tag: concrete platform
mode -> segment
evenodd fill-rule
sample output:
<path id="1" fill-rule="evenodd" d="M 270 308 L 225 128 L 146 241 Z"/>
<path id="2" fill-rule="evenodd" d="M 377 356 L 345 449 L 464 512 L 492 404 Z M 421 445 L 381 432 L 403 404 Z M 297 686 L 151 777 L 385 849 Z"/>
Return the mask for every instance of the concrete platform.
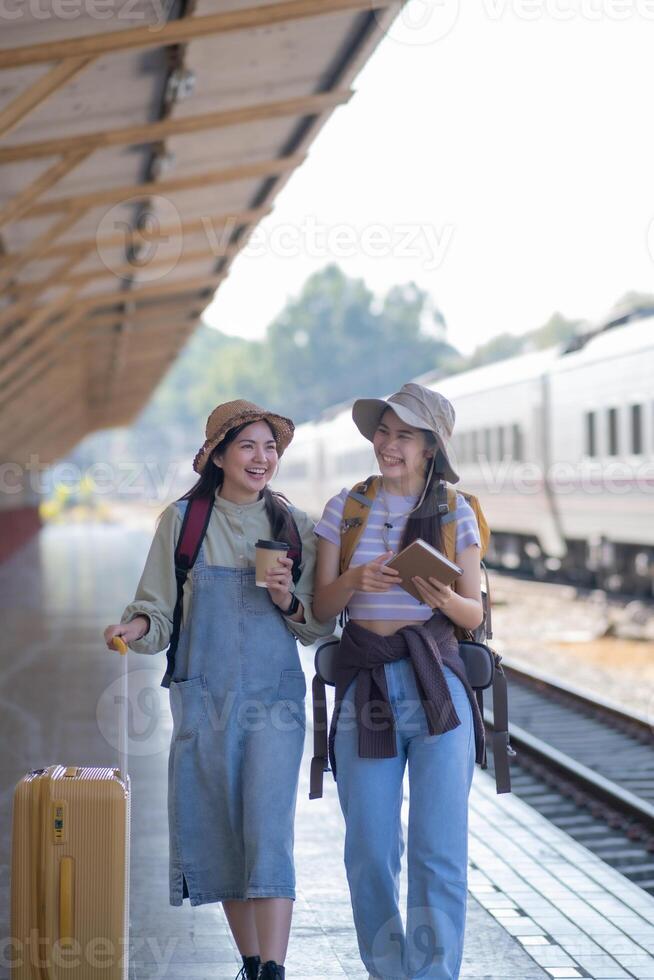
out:
<path id="1" fill-rule="evenodd" d="M 13 786 L 26 770 L 53 763 L 116 765 L 117 743 L 113 698 L 119 691 L 119 661 L 103 645 L 102 628 L 118 619 L 137 582 L 151 535 L 137 528 L 81 525 L 50 527 L 0 567 L 1 662 L 0 693 L 0 737 L 4 750 L 0 763 L 0 938 L 0 978 L 8 973 L 10 821 Z M 549 977 L 654 978 L 654 901 L 517 799 L 496 796 L 491 778 L 477 769 L 471 799 L 471 885 L 462 980 L 537 980 Z M 171 727 L 166 692 L 159 687 L 166 657 L 129 656 L 132 717 L 129 766 L 133 790 L 130 977 L 134 979 L 234 978 L 241 964 L 219 905 L 173 908 L 168 905 L 167 873 L 166 770 Z M 366 979 L 358 954 L 342 860 L 343 830 L 333 779 L 327 775 L 323 801 L 308 801 L 308 768 L 311 746 L 306 744 L 295 833 L 298 892 L 287 966 L 289 980 L 314 977 Z M 311 671 L 312 651 L 301 651 L 307 672 Z"/>

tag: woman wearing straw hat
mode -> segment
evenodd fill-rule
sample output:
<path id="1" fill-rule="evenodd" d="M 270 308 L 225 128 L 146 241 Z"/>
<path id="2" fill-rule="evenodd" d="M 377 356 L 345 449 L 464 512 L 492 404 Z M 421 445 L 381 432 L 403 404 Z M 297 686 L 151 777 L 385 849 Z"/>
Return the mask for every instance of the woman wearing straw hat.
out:
<path id="1" fill-rule="evenodd" d="M 136 652 L 154 653 L 167 647 L 171 639 L 177 590 L 173 556 L 186 508 L 195 498 L 207 498 L 208 525 L 199 553 L 184 586 L 181 629 L 169 684 L 173 724 L 169 764 L 170 904 L 181 905 L 186 896 L 192 905 L 221 901 L 243 961 L 242 980 L 283 980 L 295 888 L 293 853 L 293 828 L 299 769 L 305 734 L 304 696 L 306 688 L 295 639 L 307 644 L 330 632 L 334 623 L 318 624 L 311 611 L 315 549 L 312 521 L 267 486 L 295 432 L 292 421 L 240 399 L 217 406 L 207 422 L 206 441 L 193 462 L 200 480 L 182 499 L 168 506 L 161 517 L 134 600 L 125 610 L 120 624 L 105 629 L 107 645 L 118 635 Z M 276 568 L 267 572 L 265 588 L 255 586 L 254 547 L 258 539 L 290 542 L 301 539 L 301 557 L 294 590 L 291 557 L 278 558 Z"/>
<path id="2" fill-rule="evenodd" d="M 360 952 L 371 978 L 458 978 L 462 956 L 467 890 L 467 803 L 474 765 L 483 752 L 483 723 L 459 655 L 454 625 L 474 629 L 483 620 L 480 587 L 480 536 L 473 510 L 461 494 L 456 497 L 456 562 L 464 570 L 453 589 L 433 579 L 414 578 L 422 603 L 397 585 L 398 574 L 383 563 L 418 536 L 440 548 L 439 483 L 459 481 L 447 452 L 454 421 L 454 409 L 443 395 L 411 382 L 387 399 L 360 399 L 353 404 L 353 419 L 363 436 L 372 442 L 381 474 L 369 514 L 347 569 L 340 573 L 341 535 L 349 530 L 343 518 L 347 489 L 330 500 L 316 529 L 319 540 L 313 612 L 320 619 L 328 619 L 348 607 L 349 617 L 337 654 L 335 708 L 330 736 L 330 755 L 346 826 L 345 861 Z M 404 845 L 401 817 L 404 772 L 408 764 L 410 793 L 408 821 L 408 888 L 406 932 L 399 911 L 399 874 Z"/>

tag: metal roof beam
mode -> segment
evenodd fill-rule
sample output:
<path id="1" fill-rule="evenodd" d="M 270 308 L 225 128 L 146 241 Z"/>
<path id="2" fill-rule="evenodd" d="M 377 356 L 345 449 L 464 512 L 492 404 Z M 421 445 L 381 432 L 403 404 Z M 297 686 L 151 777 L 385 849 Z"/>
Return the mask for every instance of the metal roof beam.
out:
<path id="1" fill-rule="evenodd" d="M 59 161 L 51 166 L 42 174 L 13 198 L 7 204 L 0 212 L 0 227 L 11 221 L 15 221 L 28 212 L 37 199 L 91 155 L 89 150 L 82 149 L 65 153 Z"/>
<path id="2" fill-rule="evenodd" d="M 99 241 L 95 238 L 57 245 L 51 245 L 58 235 L 64 233 L 83 216 L 85 209 L 63 217 L 35 241 L 25 252 L 8 254 L 0 264 L 0 286 L 11 279 L 24 266 L 33 259 L 67 258 L 75 259 L 74 265 L 89 253 L 111 246 L 127 246 L 134 238 L 139 243 L 154 243 L 158 239 L 169 240 L 173 237 L 202 233 L 207 234 L 207 222 L 212 231 L 219 225 L 233 224 L 234 228 L 254 224 L 271 212 L 271 207 L 267 206 L 238 212 L 209 215 L 175 226 L 160 228 L 151 234 L 144 229 L 132 229 L 131 238 L 126 238 L 125 233 L 120 232 Z M 0 326 L 23 312 L 31 304 L 27 299 L 22 299 L 16 305 L 0 312 Z M 29 289 L 29 283 L 22 283 L 20 287 L 21 295 Z M 216 252 L 216 244 L 211 243 L 211 253 L 219 257 L 223 253 Z M 59 271 L 48 277 L 48 282 L 56 275 L 59 282 Z M 116 294 L 116 303 L 121 301 L 120 294 Z"/>
<path id="3" fill-rule="evenodd" d="M 0 112 L 0 137 L 6 136 L 10 132 L 31 112 L 88 66 L 95 58 L 71 56 L 66 58 L 36 81 Z"/>
<path id="4" fill-rule="evenodd" d="M 28 364 L 34 353 L 40 349 L 40 344 L 43 340 L 60 335 L 64 325 L 78 314 L 83 316 L 83 311 L 73 310 L 57 323 L 48 327 L 47 321 L 69 307 L 77 292 L 71 289 L 61 296 L 38 309 L 19 327 L 0 343 L 0 353 L 3 362 L 0 368 L 0 384 L 4 384 L 7 378 L 13 377 L 23 365 Z"/>
<path id="5" fill-rule="evenodd" d="M 128 312 L 106 313 L 91 312 L 87 318 L 89 330 L 98 327 L 109 327 L 121 323 L 132 326 L 154 320 L 162 322 L 161 314 L 156 305 L 137 308 Z M 204 309 L 189 309 L 188 300 L 177 304 L 167 299 L 164 312 L 168 315 L 176 310 L 180 313 L 180 317 L 176 322 L 183 323 L 186 318 L 199 317 Z M 137 327 L 137 333 L 141 328 Z"/>
<path id="6" fill-rule="evenodd" d="M 8 146 L 0 148 L 0 164 L 13 163 L 38 158 L 50 157 L 75 151 L 93 152 L 109 147 L 125 145 L 139 145 L 157 142 L 172 136 L 188 135 L 204 131 L 278 118 L 318 115 L 347 102 L 352 94 L 351 90 L 341 90 L 337 90 L 249 106 L 245 106 L 187 117 L 170 117 L 156 122 L 121 128 Z"/>
<path id="7" fill-rule="evenodd" d="M 33 298 L 54 285 L 62 285 L 82 287 L 95 280 L 112 278 L 123 280 L 129 280 L 140 272 L 147 271 L 160 267 L 169 270 L 171 262 L 169 255 L 155 258 L 142 265 L 127 263 L 110 268 L 102 265 L 95 269 L 74 274 L 66 278 L 64 273 L 72 262 L 78 263 L 79 259 L 72 259 L 46 279 L 24 283 L 18 291 L 18 297 L 29 296 Z M 214 258 L 235 256 L 241 248 L 240 243 L 222 246 L 217 249 L 209 247 L 180 254 L 174 265 L 205 261 L 209 262 Z"/>
<path id="8" fill-rule="evenodd" d="M 49 228 L 32 241 L 28 248 L 19 253 L 5 253 L 0 262 L 0 288 L 8 282 L 30 261 L 41 257 L 51 248 L 53 242 L 78 222 L 85 212 L 83 209 L 78 211 L 65 214 Z M 83 244 L 79 242 L 67 247 L 66 255 L 76 254 L 77 249 Z"/>
<path id="9" fill-rule="evenodd" d="M 398 5 L 398 0 L 288 0 L 282 2 L 257 6 L 198 17 L 192 17 L 166 23 L 160 26 L 151 24 L 130 29 L 72 38 L 60 41 L 52 41 L 0 51 L 0 69 L 21 67 L 34 64 L 51 62 L 73 57 L 106 55 L 116 52 L 152 48 L 185 43 L 197 38 L 205 38 L 230 32 L 268 27 L 290 21 L 334 14 L 368 12 Z"/>
<path id="10" fill-rule="evenodd" d="M 93 207 L 119 203 L 127 199 L 145 199 L 158 195 L 165 195 L 179 191 L 196 190 L 203 190 L 208 186 L 260 177 L 275 176 L 297 168 L 306 160 L 306 154 L 300 153 L 284 157 L 242 164 L 221 170 L 158 181 L 120 186 L 90 193 L 41 202 L 30 209 L 28 218 L 34 218 L 79 208 L 89 209 Z"/>
<path id="11" fill-rule="evenodd" d="M 119 298 L 126 302 L 137 302 L 142 299 L 171 296 L 198 292 L 204 289 L 210 289 L 215 290 L 221 281 L 226 277 L 224 273 L 178 281 L 164 282 L 132 289 L 119 294 L 114 291 L 95 295 L 87 298 L 77 300 L 76 307 L 82 310 L 86 313 L 95 308 L 117 302 Z"/>

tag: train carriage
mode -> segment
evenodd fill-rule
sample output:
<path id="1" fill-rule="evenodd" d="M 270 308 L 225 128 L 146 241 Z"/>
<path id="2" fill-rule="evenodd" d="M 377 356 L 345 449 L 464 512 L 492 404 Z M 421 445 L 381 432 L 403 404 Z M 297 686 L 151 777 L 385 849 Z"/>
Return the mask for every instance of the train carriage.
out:
<path id="1" fill-rule="evenodd" d="M 557 572 L 578 583 L 642 595 L 654 595 L 654 310 L 636 309 L 610 319 L 572 342 L 522 355 L 445 378 L 419 379 L 449 397 L 457 412 L 453 452 L 462 487 L 479 496 L 493 531 L 489 559 L 503 567 L 532 571 L 541 578 Z M 327 498 L 375 469 L 374 455 L 353 424 L 349 403 L 327 411 L 317 420 L 300 427 L 281 468 L 280 483 L 294 501 L 317 517 Z"/>

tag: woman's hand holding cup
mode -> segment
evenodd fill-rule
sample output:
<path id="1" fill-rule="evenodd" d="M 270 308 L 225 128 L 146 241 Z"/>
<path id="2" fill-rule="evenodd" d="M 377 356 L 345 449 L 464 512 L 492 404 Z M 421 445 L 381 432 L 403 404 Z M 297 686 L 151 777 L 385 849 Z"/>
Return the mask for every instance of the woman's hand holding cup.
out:
<path id="1" fill-rule="evenodd" d="M 292 573 L 293 562 L 291 558 L 285 557 L 277 557 L 277 565 L 267 568 L 265 572 L 266 582 L 266 586 L 273 602 L 279 607 L 283 609 L 288 608 L 291 599 Z"/>
<path id="2" fill-rule="evenodd" d="M 259 539 L 255 546 L 256 563 L 255 582 L 257 586 L 267 588 L 273 603 L 283 609 L 287 609 L 290 603 L 293 561 L 286 556 L 290 545 L 284 542 Z"/>

